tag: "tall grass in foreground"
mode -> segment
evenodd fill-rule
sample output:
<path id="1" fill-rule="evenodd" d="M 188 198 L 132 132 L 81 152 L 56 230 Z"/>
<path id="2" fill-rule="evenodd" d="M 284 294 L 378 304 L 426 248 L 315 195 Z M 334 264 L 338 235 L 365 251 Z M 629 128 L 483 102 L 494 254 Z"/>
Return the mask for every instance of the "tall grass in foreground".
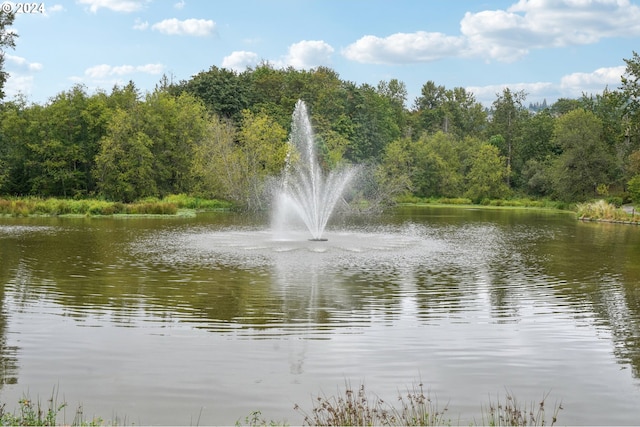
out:
<path id="1" fill-rule="evenodd" d="M 374 394 L 367 393 L 363 384 L 355 390 L 347 381 L 344 392 L 332 396 L 320 395 L 313 399 L 311 412 L 307 412 L 296 404 L 294 408 L 303 418 L 302 425 L 313 426 L 429 426 L 454 425 L 453 420 L 448 417 L 448 405 L 440 407 L 436 399 L 423 389 L 423 383 L 399 393 L 395 404 L 386 402 Z M 80 405 L 74 412 L 71 421 L 66 419 L 67 403 L 58 403 L 57 392 L 55 388 L 51 397 L 44 406 L 39 400 L 31 400 L 27 395 L 19 400 L 17 409 L 12 412 L 8 411 L 4 403 L 0 404 L 0 425 L 41 426 L 54 426 L 61 425 L 86 426 L 127 425 L 127 420 L 116 419 L 108 422 L 98 417 L 86 418 Z M 538 426 L 555 425 L 559 411 L 563 409 L 561 405 L 556 405 L 551 413 L 547 415 L 545 402 L 549 394 L 544 394 L 539 402 L 528 405 L 519 403 L 511 393 L 507 393 L 503 400 L 490 401 L 487 407 L 481 406 L 481 419 L 479 423 L 475 420 L 464 425 L 503 426 Z M 288 424 L 263 419 L 260 411 L 255 411 L 243 419 L 245 424 L 251 426 L 275 426 Z M 244 425 L 238 419 L 236 426 Z M 199 415 L 195 425 L 201 420 Z"/>
<path id="2" fill-rule="evenodd" d="M 365 386 L 361 385 L 357 390 L 353 390 L 348 383 L 343 395 L 333 396 L 318 396 L 310 413 L 306 413 L 296 405 L 295 409 L 303 415 L 305 425 L 322 426 L 369 426 L 373 425 L 408 426 L 422 426 L 451 425 L 451 420 L 445 419 L 446 405 L 441 411 L 438 407 L 437 403 L 432 400 L 428 393 L 425 395 L 422 384 L 415 386 L 410 390 L 398 396 L 399 408 L 387 403 L 375 395 L 368 395 L 365 390 Z"/>
<path id="3" fill-rule="evenodd" d="M 548 393 L 543 396 L 539 403 L 532 402 L 529 406 L 520 404 L 512 394 L 507 393 L 503 402 L 498 401 L 494 402 L 490 401 L 487 409 L 483 407 L 481 425 L 492 426 L 545 426 L 547 422 L 545 408 L 545 402 L 548 396 Z M 561 404 L 554 406 L 549 425 L 554 425 L 557 421 L 558 412 L 563 409 Z"/>
<path id="4" fill-rule="evenodd" d="M 368 394 L 363 384 L 355 391 L 347 381 L 344 393 L 332 396 L 321 395 L 314 398 L 310 412 L 305 411 L 296 404 L 294 409 L 303 416 L 303 425 L 312 426 L 429 426 L 454 425 L 453 420 L 448 417 L 448 405 L 440 407 L 436 399 L 425 392 L 421 383 L 403 392 L 399 392 L 396 404 L 388 403 L 373 394 Z M 489 402 L 488 407 L 482 406 L 480 424 L 476 421 L 466 425 L 509 426 L 553 426 L 557 421 L 558 412 L 562 409 L 561 404 L 554 407 L 549 420 L 545 411 L 545 404 L 548 394 L 544 395 L 540 402 L 522 406 L 511 393 L 507 393 L 503 401 Z M 244 420 L 250 426 L 283 425 L 279 423 L 262 419 L 260 411 L 256 411 Z"/>
<path id="5" fill-rule="evenodd" d="M 42 405 L 39 399 L 35 401 L 26 396 L 19 400 L 17 409 L 13 412 L 7 411 L 4 403 L 0 404 L 0 425 L 5 426 L 54 426 L 61 425 L 84 426 L 101 426 L 105 425 L 104 419 L 99 418 L 85 419 L 83 412 L 82 407 L 77 408 L 70 424 L 65 420 L 64 413 L 67 403 L 58 403 L 57 392 L 54 388 L 54 391 L 46 406 Z"/>

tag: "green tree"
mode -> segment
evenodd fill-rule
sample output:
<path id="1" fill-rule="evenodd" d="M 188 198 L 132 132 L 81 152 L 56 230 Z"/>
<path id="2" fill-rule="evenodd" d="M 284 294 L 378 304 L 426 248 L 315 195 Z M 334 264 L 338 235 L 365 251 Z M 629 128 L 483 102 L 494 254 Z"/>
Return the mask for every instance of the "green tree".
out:
<path id="1" fill-rule="evenodd" d="M 630 195 L 631 199 L 636 206 L 640 205 L 640 174 L 637 174 L 630 179 L 627 184 L 627 189 Z"/>
<path id="2" fill-rule="evenodd" d="M 421 96 L 417 98 L 414 104 L 414 113 L 417 117 L 419 128 L 430 133 L 441 131 L 455 134 L 457 138 L 462 139 L 467 136 L 478 136 L 486 124 L 486 114 L 482 105 L 476 101 L 475 96 L 461 87 L 456 87 L 450 91 L 443 86 L 436 86 L 433 81 L 429 81 L 422 86 Z"/>
<path id="3" fill-rule="evenodd" d="M 286 130 L 273 121 L 270 117 L 264 114 L 255 114 L 248 110 L 243 111 L 242 125 L 238 133 L 238 146 L 239 154 L 236 158 L 243 170 L 241 176 L 242 182 L 244 183 L 242 195 L 237 195 L 240 203 L 251 210 L 264 208 L 266 185 L 268 178 L 279 174 L 283 167 L 287 148 L 286 142 L 287 134 Z"/>
<path id="4" fill-rule="evenodd" d="M 509 192 L 509 187 L 504 183 L 509 170 L 505 167 L 506 161 L 505 157 L 501 156 L 497 147 L 491 144 L 483 144 L 472 158 L 470 170 L 466 177 L 467 190 L 464 195 L 478 203 L 487 198 L 503 198 L 508 196 Z"/>
<path id="5" fill-rule="evenodd" d="M 208 113 L 203 103 L 194 96 L 188 93 L 183 93 L 176 97 L 167 92 L 161 90 L 157 90 L 146 96 L 145 102 L 140 104 L 141 121 L 139 122 L 140 128 L 153 142 L 152 149 L 156 187 L 160 196 L 175 193 L 188 192 L 193 185 L 191 172 L 193 149 L 195 145 L 206 136 L 208 121 Z"/>
<path id="6" fill-rule="evenodd" d="M 576 99 L 563 98 L 559 98 L 550 108 L 551 113 L 557 116 L 563 115 L 573 110 L 584 107 L 580 100 Z"/>
<path id="7" fill-rule="evenodd" d="M 536 195 L 549 195 L 551 191 L 551 170 L 549 166 L 562 150 L 553 140 L 553 132 L 555 120 L 549 109 L 544 109 L 528 117 L 522 122 L 522 139 L 519 154 L 520 161 L 523 165 L 520 173 L 517 177 L 516 187 Z"/>
<path id="8" fill-rule="evenodd" d="M 212 198 L 220 198 L 228 200 L 241 200 L 244 186 L 244 178 L 241 166 L 240 151 L 235 144 L 237 131 L 230 119 L 222 119 L 214 115 L 208 121 L 206 137 L 196 142 L 193 153 L 193 161 L 191 167 L 191 172 L 194 179 L 193 191 L 197 194 Z"/>
<path id="9" fill-rule="evenodd" d="M 386 145 L 399 137 L 401 132 L 399 126 L 394 120 L 393 109 L 389 99 L 378 94 L 372 86 L 365 84 L 359 87 L 352 85 L 347 89 L 350 93 L 349 100 L 348 113 L 352 118 L 354 132 L 346 154 L 348 160 L 358 163 L 372 160 L 379 161 L 383 155 Z"/>
<path id="10" fill-rule="evenodd" d="M 108 127 L 106 136 L 102 138 L 100 151 L 96 158 L 96 167 L 94 173 L 98 182 L 98 187 L 101 193 L 108 199 L 126 202 L 130 202 L 143 197 L 157 195 L 157 189 L 154 177 L 154 157 L 152 153 L 153 142 L 130 118 L 131 113 L 135 114 L 135 111 L 127 111 L 117 108 Z"/>
<path id="11" fill-rule="evenodd" d="M 562 148 L 562 154 L 554 161 L 554 171 L 553 186 L 557 197 L 564 200 L 571 201 L 583 200 L 596 195 L 596 188 L 601 184 L 609 185 L 611 177 L 615 164 L 611 153 L 602 139 L 602 121 L 591 112 L 583 109 L 575 109 L 557 119 L 554 129 L 553 141 Z"/>
<path id="12" fill-rule="evenodd" d="M 249 106 L 249 87 L 248 82 L 244 75 L 240 75 L 234 71 L 223 68 L 212 66 L 209 70 L 201 72 L 192 77 L 189 81 L 183 84 L 184 90 L 193 95 L 201 99 L 209 110 L 219 116 L 239 120 L 242 110 Z"/>
<path id="13" fill-rule="evenodd" d="M 0 100 L 4 99 L 5 94 L 4 89 L 8 74 L 4 69 L 5 49 L 8 48 L 15 48 L 15 39 L 18 35 L 8 28 L 14 23 L 15 13 L 8 13 L 3 10 L 0 10 Z"/>
<path id="14" fill-rule="evenodd" d="M 621 120 L 624 136 L 624 140 L 622 145 L 628 154 L 640 149 L 640 55 L 634 51 L 631 59 L 625 59 L 626 67 L 624 75 L 621 78 L 622 85 L 620 87 L 623 105 L 623 116 Z M 626 172 L 626 177 L 633 175 L 627 167 Z"/>
<path id="15" fill-rule="evenodd" d="M 640 134 L 640 56 L 637 52 L 633 51 L 631 59 L 624 59 L 626 66 L 625 72 L 621 78 L 622 90 L 626 107 L 625 110 L 629 120 L 627 123 L 629 127 L 629 132 L 635 140 L 637 145 Z"/>
<path id="16" fill-rule="evenodd" d="M 58 94 L 44 107 L 34 107 L 29 125 L 32 131 L 26 142 L 27 149 L 26 160 L 29 172 L 30 193 L 51 196 L 81 196 L 94 191 L 94 184 L 91 172 L 99 141 L 105 130 L 103 125 L 97 125 L 92 114 L 102 115 L 102 111 L 88 109 L 89 99 L 84 86 L 76 85 L 72 89 Z"/>
<path id="17" fill-rule="evenodd" d="M 404 129 L 407 121 L 406 119 L 405 104 L 407 100 L 408 92 L 404 83 L 396 79 L 392 79 L 388 81 L 380 81 L 377 86 L 377 92 L 382 96 L 388 99 L 394 115 L 394 120 L 400 129 Z"/>
<path id="18" fill-rule="evenodd" d="M 395 140 L 386 146 L 384 152 L 381 163 L 377 168 L 375 174 L 381 193 L 381 198 L 387 201 L 392 201 L 398 196 L 412 193 L 414 190 L 411 174 L 415 164 L 413 153 L 413 143 L 411 139 L 406 137 Z"/>
<path id="19" fill-rule="evenodd" d="M 0 105 L 0 194 L 11 194 L 15 195 L 28 193 L 28 169 L 26 165 L 27 153 L 27 143 L 32 137 L 32 117 L 33 108 L 28 108 L 25 97 L 18 97 L 12 101 L 6 102 Z"/>
<path id="20" fill-rule="evenodd" d="M 437 196 L 454 197 L 459 195 L 462 190 L 463 180 L 461 154 L 461 142 L 452 134 L 440 131 L 432 135 L 423 135 L 417 142 L 414 156 L 417 162 L 416 169 L 413 174 L 414 185 L 419 195 L 426 196 Z"/>
<path id="21" fill-rule="evenodd" d="M 488 127 L 487 133 L 491 141 L 499 148 L 500 154 L 506 158 L 505 173 L 507 180 L 507 184 L 510 185 L 511 174 L 519 175 L 523 164 L 520 152 L 523 140 L 522 129 L 523 123 L 529 115 L 528 111 L 522 106 L 527 96 L 523 91 L 513 92 L 506 87 L 493 103 L 491 112 L 492 117 Z M 493 138 L 499 136 L 502 138 Z"/>

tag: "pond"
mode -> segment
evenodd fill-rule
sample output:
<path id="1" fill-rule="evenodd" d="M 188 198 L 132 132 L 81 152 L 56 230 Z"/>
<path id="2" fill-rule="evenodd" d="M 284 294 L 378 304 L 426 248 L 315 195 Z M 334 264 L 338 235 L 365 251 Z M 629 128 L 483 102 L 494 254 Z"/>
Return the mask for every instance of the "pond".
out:
<path id="1" fill-rule="evenodd" d="M 572 214 L 522 210 L 485 210 L 439 207 L 403 207 L 382 215 L 338 217 L 325 232 L 328 242 L 312 242 L 294 232 L 287 238 L 273 239 L 267 220 L 230 213 L 201 214 L 194 218 L 0 218 L 0 362 L 2 369 L 0 399 L 10 410 L 25 393 L 44 402 L 55 392 L 69 404 L 65 417 L 69 423 L 77 406 L 82 405 L 85 416 L 138 424 L 232 424 L 259 409 L 265 419 L 300 424 L 303 417 L 293 409 L 296 404 L 310 413 L 314 396 L 338 394 L 349 381 L 393 403 L 398 394 L 421 381 L 457 426 L 479 419 L 481 406 L 510 392 L 522 402 L 537 402 L 548 392 L 547 406 L 562 402 L 559 424 L 636 424 L 640 418 L 640 230 L 637 226 L 578 222 Z"/>

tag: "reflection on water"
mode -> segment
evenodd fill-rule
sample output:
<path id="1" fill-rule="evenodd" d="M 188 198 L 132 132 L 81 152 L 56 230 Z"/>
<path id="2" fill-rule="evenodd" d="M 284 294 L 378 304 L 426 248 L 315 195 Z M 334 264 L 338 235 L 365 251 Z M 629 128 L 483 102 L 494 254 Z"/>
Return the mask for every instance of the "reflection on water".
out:
<path id="1" fill-rule="evenodd" d="M 259 408 L 266 417 L 300 423 L 292 404 L 307 406 L 313 393 L 331 393 L 347 379 L 367 382 L 367 388 L 393 400 L 397 390 L 420 378 L 466 422 L 476 416 L 489 393 L 502 393 L 507 386 L 521 399 L 534 400 L 546 392 L 563 401 L 562 424 L 626 424 L 635 422 L 640 414 L 640 233 L 637 227 L 577 223 L 570 215 L 507 211 L 480 211 L 440 208 L 406 208 L 381 217 L 347 218 L 326 232 L 327 242 L 309 242 L 304 234 L 277 240 L 263 227 L 264 221 L 230 214 L 202 215 L 195 219 L 0 219 L 0 360 L 3 401 L 14 402 L 27 390 L 45 395 L 57 384 L 72 406 L 76 401 L 106 418 L 115 411 L 138 423 L 183 424 L 200 415 L 202 424 L 229 424 Z"/>

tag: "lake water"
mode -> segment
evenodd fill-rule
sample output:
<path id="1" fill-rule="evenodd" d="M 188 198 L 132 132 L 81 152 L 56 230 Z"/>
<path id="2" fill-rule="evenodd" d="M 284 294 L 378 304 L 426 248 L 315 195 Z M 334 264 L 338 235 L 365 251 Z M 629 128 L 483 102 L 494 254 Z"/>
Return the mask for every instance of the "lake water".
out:
<path id="1" fill-rule="evenodd" d="M 303 417 L 292 408 L 297 404 L 310 413 L 314 396 L 339 394 L 348 380 L 391 402 L 401 392 L 421 381 L 457 425 L 479 420 L 481 407 L 511 391 L 522 403 L 536 402 L 548 392 L 547 409 L 562 401 L 559 424 L 637 424 L 640 417 L 640 228 L 636 226 L 578 222 L 572 214 L 509 210 L 481 210 L 438 207 L 400 208 L 385 215 L 339 218 L 325 232 L 328 242 L 308 242 L 306 235 L 293 232 L 288 238 L 275 241 L 264 218 L 251 218 L 232 213 L 201 214 L 194 218 L 0 218 L 0 366 L 2 370 L 0 399 L 11 410 L 24 393 L 46 402 L 54 390 L 67 403 L 66 422 L 72 421 L 76 406 L 82 405 L 85 415 L 135 424 L 232 424 L 259 409 L 264 418 L 300 424 Z"/>

